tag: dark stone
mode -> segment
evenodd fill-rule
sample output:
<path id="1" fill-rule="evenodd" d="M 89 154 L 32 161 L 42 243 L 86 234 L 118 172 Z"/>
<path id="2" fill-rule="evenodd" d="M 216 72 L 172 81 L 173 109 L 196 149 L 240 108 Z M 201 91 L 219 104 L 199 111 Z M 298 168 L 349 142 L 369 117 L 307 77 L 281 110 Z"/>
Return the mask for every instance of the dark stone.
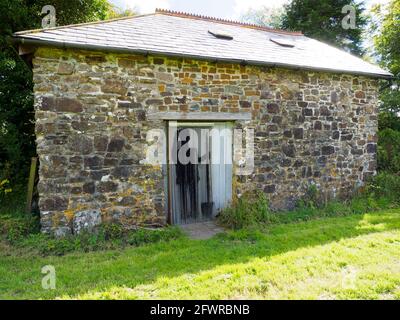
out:
<path id="1" fill-rule="evenodd" d="M 98 136 L 94 137 L 94 147 L 96 151 L 98 151 L 103 152 L 107 150 L 108 144 L 108 137 L 104 136 Z"/>
<path id="2" fill-rule="evenodd" d="M 112 167 L 117 165 L 119 161 L 118 160 L 117 158 L 107 157 L 104 160 L 104 166 L 110 166 Z"/>
<path id="3" fill-rule="evenodd" d="M 313 114 L 313 110 L 308 108 L 304 108 L 306 109 L 303 109 L 302 114 L 304 116 L 312 116 Z"/>
<path id="4" fill-rule="evenodd" d="M 323 156 L 324 155 L 330 155 L 335 153 L 335 149 L 334 146 L 323 146 L 321 150 Z"/>
<path id="5" fill-rule="evenodd" d="M 274 185 L 268 185 L 264 187 L 264 191 L 265 193 L 269 193 L 270 194 L 275 192 L 276 188 L 276 186 Z"/>
<path id="6" fill-rule="evenodd" d="M 283 137 L 291 138 L 292 136 L 292 131 L 290 130 L 285 130 L 283 134 L 285 136 Z"/>
<path id="7" fill-rule="evenodd" d="M 93 182 L 89 182 L 84 184 L 82 189 L 84 193 L 90 194 L 94 194 L 95 192 L 95 183 Z"/>
<path id="8" fill-rule="evenodd" d="M 103 158 L 98 156 L 91 156 L 93 157 L 88 157 L 84 159 L 84 163 L 85 167 L 87 167 L 91 169 L 96 169 L 101 168 L 101 167 L 103 164 Z"/>
<path id="9" fill-rule="evenodd" d="M 203 102 L 204 105 L 217 105 L 219 104 L 219 100 L 217 99 L 205 99 Z"/>
<path id="10" fill-rule="evenodd" d="M 340 135 L 340 132 L 338 131 L 334 131 L 332 134 L 332 139 L 336 139 L 335 140 L 339 139 Z"/>
<path id="11" fill-rule="evenodd" d="M 239 102 L 241 108 L 251 108 L 251 103 L 249 101 L 243 100 Z"/>
<path id="12" fill-rule="evenodd" d="M 282 151 L 287 157 L 291 157 L 291 158 L 295 157 L 296 153 L 296 149 L 295 149 L 294 145 L 283 145 L 282 147 Z"/>
<path id="13" fill-rule="evenodd" d="M 116 79 L 106 79 L 103 86 L 101 88 L 104 93 L 119 94 L 119 95 L 124 96 L 126 95 L 127 91 L 126 83 L 123 82 L 123 81 Z"/>
<path id="14" fill-rule="evenodd" d="M 268 125 L 267 128 L 268 132 L 277 132 L 278 130 L 278 126 L 274 124 L 275 125 Z"/>
<path id="15" fill-rule="evenodd" d="M 128 166 L 118 166 L 120 167 L 116 167 L 112 172 L 112 175 L 116 178 L 122 179 L 126 179 L 130 177 L 132 172 L 132 168 Z"/>
<path id="16" fill-rule="evenodd" d="M 146 99 L 146 104 L 147 106 L 151 106 L 153 105 L 158 106 L 163 105 L 163 99 L 148 99 L 147 101 Z"/>
<path id="17" fill-rule="evenodd" d="M 56 102 L 55 101 L 54 97 L 46 97 L 46 96 L 42 98 L 41 110 L 47 111 L 52 110 L 54 110 Z"/>
<path id="18" fill-rule="evenodd" d="M 161 65 L 164 64 L 164 59 L 160 58 L 154 58 L 153 61 L 153 63 L 157 65 Z"/>
<path id="19" fill-rule="evenodd" d="M 94 170 L 90 172 L 90 178 L 93 180 L 98 181 L 102 179 L 105 176 L 109 175 L 109 170 Z"/>
<path id="20" fill-rule="evenodd" d="M 121 108 L 131 108 L 132 104 L 132 102 L 128 101 L 118 101 L 118 107 Z"/>
<path id="21" fill-rule="evenodd" d="M 331 102 L 333 103 L 337 103 L 338 101 L 338 97 L 337 93 L 333 91 L 332 93 L 331 91 Z"/>
<path id="22" fill-rule="evenodd" d="M 70 191 L 71 194 L 77 195 L 82 193 L 82 188 L 80 187 L 72 187 Z"/>
<path id="23" fill-rule="evenodd" d="M 285 159 L 282 159 L 281 164 L 282 167 L 290 167 L 291 165 L 291 160 L 287 158 L 283 158 Z"/>
<path id="24" fill-rule="evenodd" d="M 103 55 L 87 55 L 85 58 L 85 62 L 88 64 L 96 64 L 103 63 L 107 61 L 105 56 Z"/>
<path id="25" fill-rule="evenodd" d="M 136 112 L 137 120 L 140 121 L 146 121 L 146 112 L 143 110 L 139 110 Z"/>
<path id="26" fill-rule="evenodd" d="M 89 154 L 93 152 L 93 144 L 92 140 L 88 137 L 84 135 L 76 135 L 71 138 L 70 143 L 70 150 L 78 154 L 82 154 L 83 155 Z"/>
<path id="27" fill-rule="evenodd" d="M 261 99 L 272 99 L 273 97 L 272 93 L 271 93 L 268 91 L 261 91 L 260 98 Z"/>
<path id="28" fill-rule="evenodd" d="M 294 168 L 298 168 L 302 166 L 303 166 L 303 161 L 301 160 L 296 160 L 293 165 Z"/>
<path id="29" fill-rule="evenodd" d="M 353 148 L 351 151 L 351 154 L 356 155 L 361 155 L 363 154 L 363 150 L 361 149 L 357 149 Z"/>
<path id="30" fill-rule="evenodd" d="M 317 161 L 318 165 L 323 166 L 321 167 L 325 167 L 327 160 L 326 156 L 320 156 L 322 157 L 318 157 Z"/>
<path id="31" fill-rule="evenodd" d="M 321 121 L 316 121 L 314 124 L 314 130 L 322 130 L 322 125 Z"/>
<path id="32" fill-rule="evenodd" d="M 302 108 L 306 108 L 308 106 L 308 102 L 299 101 L 298 103 L 297 101 L 298 106 Z"/>
<path id="33" fill-rule="evenodd" d="M 303 167 L 302 172 L 302 176 L 303 178 L 307 178 L 312 177 L 312 168 L 308 166 L 309 167 Z"/>
<path id="34" fill-rule="evenodd" d="M 295 139 L 303 139 L 304 135 L 304 131 L 303 128 L 297 128 L 293 129 L 293 134 Z"/>
<path id="35" fill-rule="evenodd" d="M 127 197 L 122 197 L 122 198 L 118 203 L 119 205 L 124 206 L 134 206 L 136 204 L 136 200 L 135 198 L 130 196 L 125 196 Z"/>
<path id="36" fill-rule="evenodd" d="M 114 182 L 110 181 L 102 181 L 98 184 L 97 188 L 98 192 L 102 193 L 115 192 L 116 192 L 118 188 L 118 184 Z"/>
<path id="37" fill-rule="evenodd" d="M 320 115 L 323 116 L 330 116 L 331 114 L 331 113 L 327 107 L 326 106 L 322 106 L 320 109 Z"/>
<path id="38" fill-rule="evenodd" d="M 40 207 L 41 211 L 60 211 L 67 210 L 68 208 L 68 202 L 69 202 L 67 198 L 57 196 L 53 196 L 55 197 L 41 199 L 40 202 Z"/>
<path id="39" fill-rule="evenodd" d="M 368 145 L 367 143 L 367 153 L 374 154 L 377 152 L 377 145 L 373 143 L 369 143 Z"/>
<path id="40" fill-rule="evenodd" d="M 114 138 L 109 142 L 107 151 L 110 152 L 120 152 L 122 151 L 125 144 L 125 140 L 122 138 Z"/>
<path id="41" fill-rule="evenodd" d="M 279 113 L 279 108 L 278 104 L 274 103 L 271 103 L 267 104 L 267 111 L 270 113 Z"/>
<path id="42" fill-rule="evenodd" d="M 78 113 L 83 111 L 83 107 L 82 103 L 75 99 L 67 98 L 58 98 L 56 102 L 55 111 L 61 112 L 65 112 Z"/>
<path id="43" fill-rule="evenodd" d="M 341 141 L 348 141 L 352 140 L 353 136 L 352 134 L 344 134 L 342 133 L 341 137 Z"/>
<path id="44" fill-rule="evenodd" d="M 89 127 L 88 122 L 84 121 L 73 121 L 71 124 L 71 125 L 74 130 L 81 131 L 85 131 L 89 129 Z"/>

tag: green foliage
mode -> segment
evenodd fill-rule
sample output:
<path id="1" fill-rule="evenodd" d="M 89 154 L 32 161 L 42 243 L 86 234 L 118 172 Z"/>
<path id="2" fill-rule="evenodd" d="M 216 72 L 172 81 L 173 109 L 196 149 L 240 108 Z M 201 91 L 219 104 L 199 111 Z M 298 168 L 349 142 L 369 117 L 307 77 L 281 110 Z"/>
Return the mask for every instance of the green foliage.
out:
<path id="1" fill-rule="evenodd" d="M 319 200 L 320 196 L 316 185 L 312 184 L 313 185 L 310 185 L 304 196 L 298 201 L 297 206 L 300 208 L 317 208 L 319 204 Z"/>
<path id="2" fill-rule="evenodd" d="M 384 170 L 389 171 L 395 173 L 400 173 L 400 131 L 394 130 L 389 128 L 378 131 L 378 135 L 379 139 L 378 150 L 378 166 L 379 170 Z"/>
<path id="3" fill-rule="evenodd" d="M 250 9 L 241 16 L 240 20 L 247 23 L 251 23 L 278 29 L 282 27 L 282 23 L 283 9 L 277 8 L 264 7 L 260 9 Z"/>
<path id="4" fill-rule="evenodd" d="M 96 233 L 82 233 L 78 235 L 73 235 L 62 238 L 55 238 L 38 232 L 37 223 L 37 219 L 30 222 L 9 217 L 8 222 L 4 224 L 0 219 L 0 230 L 9 243 L 22 249 L 27 249 L 35 251 L 44 256 L 53 255 L 59 256 L 74 252 L 89 252 L 102 250 L 117 249 L 127 246 L 140 246 L 151 243 L 161 242 L 165 242 L 183 237 L 183 233 L 179 228 L 173 227 L 169 227 L 157 230 L 149 229 L 125 230 L 121 225 L 109 223 L 102 225 Z M 37 224 L 33 225 L 34 221 Z"/>
<path id="5" fill-rule="evenodd" d="M 379 114 L 378 126 L 379 131 L 381 131 L 385 129 L 392 129 L 398 131 L 400 131 L 400 119 L 395 112 L 383 111 L 382 110 Z"/>
<path id="6" fill-rule="evenodd" d="M 400 0 L 391 0 L 387 7 L 383 7 L 379 6 L 375 8 L 375 12 L 379 17 L 380 31 L 374 38 L 376 50 L 380 58 L 381 65 L 388 68 L 390 70 L 396 75 L 400 75 Z"/>
<path id="7" fill-rule="evenodd" d="M 269 225 L 274 224 L 289 223 L 299 221 L 307 221 L 326 217 L 345 216 L 353 214 L 362 214 L 376 210 L 382 209 L 386 209 L 400 206 L 400 176 L 394 175 L 388 172 L 382 172 L 370 180 L 352 199 L 345 201 L 341 201 L 337 200 L 325 202 L 321 201 L 321 195 L 315 185 L 311 185 L 303 197 L 299 200 L 295 209 L 291 211 L 279 212 L 272 212 L 269 208 L 267 199 L 263 193 L 258 193 L 256 197 L 247 194 L 230 207 L 224 210 L 219 217 L 219 223 L 224 226 L 234 229 L 262 228 Z"/>
<path id="8" fill-rule="evenodd" d="M 252 193 L 248 193 L 244 195 L 236 201 L 236 203 L 222 211 L 218 218 L 218 220 L 221 225 L 230 227 L 234 229 L 240 229 L 240 228 L 252 226 L 263 223 L 272 223 L 274 220 L 274 216 L 271 212 L 269 206 L 268 200 L 263 192 L 256 192 Z"/>
<path id="9" fill-rule="evenodd" d="M 395 115 L 399 112 L 400 112 L 400 95 L 399 84 L 400 86 L 399 80 L 392 80 L 393 84 L 393 85 L 381 90 L 379 98 L 380 100 L 380 109 L 382 112 L 386 112 Z M 400 75 L 397 76 L 400 77 Z"/>
<path id="10" fill-rule="evenodd" d="M 363 14 L 365 10 L 362 2 L 351 0 L 323 0 L 319 1 L 311 0 L 293 0 L 285 6 L 285 11 L 282 17 L 282 23 L 281 27 L 285 29 L 301 31 L 307 36 L 329 43 L 340 48 L 344 48 L 355 54 L 361 55 L 363 51 L 362 48 L 362 32 L 367 23 L 367 19 Z M 342 12 L 342 8 L 346 5 L 352 5 L 356 10 L 356 28 L 347 30 L 342 27 L 342 21 L 345 16 Z"/>
<path id="11" fill-rule="evenodd" d="M 131 232 L 127 235 L 126 240 L 126 244 L 133 246 L 139 246 L 145 244 L 152 243 L 169 241 L 175 239 L 181 238 L 183 235 L 182 231 L 177 227 L 168 227 L 166 228 L 157 230 L 141 229 L 136 230 L 138 231 Z"/>
<path id="12" fill-rule="evenodd" d="M 5 195 L 12 192 L 12 190 L 9 185 L 9 180 L 5 179 L 4 180 L 0 180 L 0 199 Z"/>
<path id="13" fill-rule="evenodd" d="M 113 223 L 106 223 L 102 225 L 101 225 L 99 233 L 103 235 L 105 240 L 113 240 L 122 238 L 125 234 L 126 231 L 121 224 Z"/>
<path id="14" fill-rule="evenodd" d="M 112 11 L 112 7 L 107 0 L 81 0 L 77 1 L 63 0 L 0 0 L 0 7 L 0 119 L 0 180 L 10 179 L 13 187 L 26 184 L 26 179 L 28 175 L 30 160 L 36 153 L 35 146 L 33 98 L 32 91 L 33 87 L 32 74 L 29 64 L 19 57 L 18 53 L 14 47 L 9 44 L 8 38 L 14 32 L 27 29 L 40 28 L 42 19 L 41 9 L 45 5 L 53 5 L 56 9 L 56 17 L 57 25 L 62 25 L 106 19 Z"/>
<path id="15" fill-rule="evenodd" d="M 20 240 L 32 234 L 35 234 L 39 232 L 39 221 L 37 217 L 20 213 L 14 213 L 7 215 L 0 215 L 0 237 L 6 238 L 8 241 L 13 242 Z"/>
<path id="16" fill-rule="evenodd" d="M 395 79 L 381 91 L 380 96 L 381 103 L 380 105 L 378 143 L 378 169 L 387 171 L 396 174 L 400 174 L 400 119 L 398 115 L 400 111 L 400 84 L 399 80 L 400 74 L 400 0 L 391 0 L 386 7 L 380 6 L 374 8 L 375 15 L 378 17 L 374 27 L 378 30 L 374 38 L 377 56 L 382 67 L 388 68 L 398 78 Z"/>
<path id="17" fill-rule="evenodd" d="M 261 229 L 244 229 L 227 232 L 211 239 L 198 241 L 183 238 L 167 243 L 159 243 L 116 250 L 100 251 L 90 253 L 78 252 L 65 256 L 40 257 L 35 250 L 11 247 L 0 242 L 0 299 L 193 299 L 305 299 L 400 299 L 399 247 L 400 239 L 400 213 L 397 209 L 325 219 L 276 225 Z M 57 281 L 56 290 L 43 290 L 40 284 L 43 276 L 40 272 L 42 267 L 50 264 L 56 268 Z"/>
<path id="18" fill-rule="evenodd" d="M 376 176 L 371 179 L 367 185 L 365 193 L 367 195 L 371 198 L 378 199 L 386 199 L 394 205 L 400 205 L 400 176 L 394 174 L 390 172 L 381 172 Z"/>

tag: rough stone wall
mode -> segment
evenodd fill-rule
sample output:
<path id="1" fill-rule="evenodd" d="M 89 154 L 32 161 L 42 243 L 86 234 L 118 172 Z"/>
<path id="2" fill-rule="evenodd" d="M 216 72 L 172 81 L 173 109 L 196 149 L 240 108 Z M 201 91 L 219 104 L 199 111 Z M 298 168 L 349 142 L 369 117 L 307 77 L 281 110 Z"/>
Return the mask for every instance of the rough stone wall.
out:
<path id="1" fill-rule="evenodd" d="M 255 170 L 252 175 L 235 177 L 234 192 L 239 195 L 246 191 L 260 189 L 267 193 L 273 207 L 280 209 L 293 207 L 297 199 L 305 193 L 311 184 L 315 184 L 327 198 L 348 195 L 376 170 L 377 92 L 377 81 L 359 76 L 287 70 L 279 68 L 247 66 L 174 58 L 132 55 L 40 48 L 35 53 L 34 67 L 37 149 L 40 159 L 40 205 L 43 231 L 63 235 L 74 231 L 73 225 L 83 225 L 76 217 L 84 217 L 86 212 L 95 220 L 117 219 L 128 225 L 162 225 L 166 223 L 166 196 L 163 171 L 160 166 L 151 166 L 143 163 L 148 145 L 146 135 L 149 129 L 163 129 L 166 125 L 163 121 L 147 120 L 148 113 L 158 111 L 201 112 L 252 112 L 252 121 L 236 123 L 237 127 L 255 128 Z"/>

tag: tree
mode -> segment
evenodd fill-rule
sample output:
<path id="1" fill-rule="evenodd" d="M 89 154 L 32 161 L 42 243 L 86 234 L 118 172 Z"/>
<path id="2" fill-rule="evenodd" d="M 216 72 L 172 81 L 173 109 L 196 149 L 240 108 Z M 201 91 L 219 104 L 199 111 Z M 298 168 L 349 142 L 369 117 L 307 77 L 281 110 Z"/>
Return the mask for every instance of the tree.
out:
<path id="1" fill-rule="evenodd" d="M 363 53 L 362 46 L 362 32 L 367 23 L 367 19 L 363 14 L 365 10 L 362 2 L 351 0 L 292 0 L 289 4 L 285 5 L 282 19 L 281 28 L 289 30 L 301 31 L 307 36 L 323 41 L 340 48 L 343 48 L 354 54 L 360 55 Z M 356 17 L 356 29 L 343 29 L 342 22 L 346 14 L 342 13 L 342 8 L 347 5 L 351 5 L 355 9 Z"/>
<path id="2" fill-rule="evenodd" d="M 376 54 L 378 60 L 381 66 L 390 70 L 395 76 L 395 78 L 390 86 L 383 90 L 380 97 L 381 101 L 381 110 L 396 114 L 400 112 L 400 31 L 400 0 L 393 0 L 386 6 L 376 6 L 373 10 L 378 17 L 375 26 L 378 31 L 374 38 Z"/>
<path id="3" fill-rule="evenodd" d="M 260 9 L 250 9 L 245 13 L 241 16 L 240 20 L 244 22 L 251 23 L 264 26 L 278 29 L 281 28 L 283 12 L 283 8 L 272 8 L 264 7 Z"/>
<path id="4" fill-rule="evenodd" d="M 99 20 L 107 18 L 112 10 L 112 6 L 105 0 L 81 0 L 77 1 L 65 0 L 0 0 L 0 96 L 0 180 L 8 178 L 12 184 L 24 183 L 29 167 L 30 158 L 36 154 L 35 145 L 33 99 L 32 91 L 33 87 L 32 74 L 30 67 L 18 54 L 17 50 L 6 41 L 13 32 L 28 29 L 40 28 L 42 19 L 41 8 L 45 5 L 53 5 L 56 9 L 57 25 L 64 25 Z"/>
<path id="5" fill-rule="evenodd" d="M 390 70 L 396 76 L 389 85 L 385 85 L 380 94 L 379 134 L 378 151 L 378 164 L 380 169 L 386 170 L 396 173 L 400 173 L 400 159 L 399 155 L 400 147 L 400 120 L 399 116 L 400 110 L 400 0 L 393 0 L 386 6 L 379 5 L 374 7 L 372 11 L 375 17 L 371 28 L 375 30 L 374 42 L 375 44 L 375 55 L 381 66 Z"/>
<path id="6" fill-rule="evenodd" d="M 392 72 L 396 75 L 400 75 L 400 0 L 393 0 L 386 6 L 380 5 L 375 7 L 374 12 L 379 16 L 378 23 L 377 27 L 380 31 L 375 38 L 375 44 L 380 63 L 383 67 L 387 67 Z"/>

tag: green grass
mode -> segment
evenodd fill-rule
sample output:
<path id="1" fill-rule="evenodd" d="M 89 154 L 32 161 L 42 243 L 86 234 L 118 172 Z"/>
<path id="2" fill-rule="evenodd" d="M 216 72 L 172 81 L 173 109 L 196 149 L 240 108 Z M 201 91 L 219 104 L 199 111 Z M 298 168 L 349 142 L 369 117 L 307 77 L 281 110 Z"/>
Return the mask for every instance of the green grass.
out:
<path id="1" fill-rule="evenodd" d="M 275 225 L 263 230 L 241 230 L 220 235 L 209 240 L 197 241 L 185 238 L 127 249 L 86 253 L 74 253 L 59 257 L 41 257 L 28 250 L 11 248 L 3 242 L 0 248 L 0 299 L 51 299 L 55 298 L 70 299 L 261 299 L 400 299 L 400 210 L 394 209 L 369 214 L 338 217 L 328 217 L 310 221 Z M 46 265 L 54 265 L 57 273 L 57 290 L 43 290 L 41 286 L 41 268 Z"/>

